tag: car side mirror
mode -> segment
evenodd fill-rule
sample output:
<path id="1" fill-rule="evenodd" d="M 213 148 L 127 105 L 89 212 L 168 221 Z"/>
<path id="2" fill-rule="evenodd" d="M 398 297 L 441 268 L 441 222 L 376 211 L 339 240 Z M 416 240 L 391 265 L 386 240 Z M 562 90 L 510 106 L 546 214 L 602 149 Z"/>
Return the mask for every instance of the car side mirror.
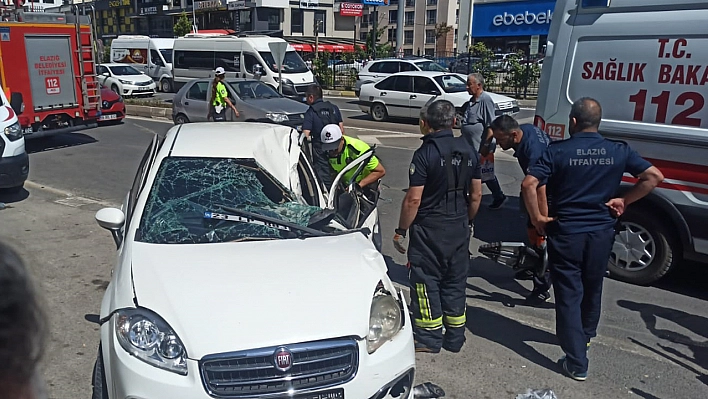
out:
<path id="1" fill-rule="evenodd" d="M 125 223 L 125 215 L 122 210 L 115 208 L 103 208 L 96 213 L 95 218 L 99 226 L 110 231 L 118 248 L 120 248 L 122 241 L 122 237 L 120 232 Z"/>
<path id="2" fill-rule="evenodd" d="M 111 75 L 107 72 L 103 72 L 102 74 L 101 72 L 101 76 L 105 76 L 107 77 Z"/>
<path id="3" fill-rule="evenodd" d="M 24 110 L 24 106 L 23 97 L 22 93 L 16 92 L 12 92 L 10 101 L 11 107 L 16 114 L 18 115 L 22 114 Z"/>

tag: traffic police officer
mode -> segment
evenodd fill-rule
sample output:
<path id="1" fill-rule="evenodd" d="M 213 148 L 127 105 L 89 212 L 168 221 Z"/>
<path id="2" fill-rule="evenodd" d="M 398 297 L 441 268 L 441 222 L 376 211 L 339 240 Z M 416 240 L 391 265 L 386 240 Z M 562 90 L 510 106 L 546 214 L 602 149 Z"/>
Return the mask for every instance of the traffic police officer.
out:
<path id="1" fill-rule="evenodd" d="M 330 165 L 335 173 L 339 173 L 349 164 L 370 150 L 370 146 L 361 140 L 343 135 L 339 126 L 334 124 L 328 124 L 322 130 L 321 136 L 322 150 L 328 155 Z M 367 163 L 356 177 L 355 182 L 360 188 L 374 189 L 378 189 L 378 183 L 385 174 L 385 169 L 376 156 L 372 156 Z M 353 168 L 344 174 L 343 181 L 347 182 L 353 179 L 358 168 Z"/>
<path id="2" fill-rule="evenodd" d="M 423 144 L 415 151 L 409 171 L 409 188 L 403 201 L 399 223 L 394 236 L 394 245 L 399 252 L 405 253 L 404 238 L 410 228 L 410 243 L 408 251 L 414 331 L 417 352 L 439 353 L 441 347 L 453 352 L 459 352 L 465 342 L 466 306 L 466 284 L 469 262 L 470 221 L 476 216 L 481 199 L 481 171 L 477 154 L 463 137 L 455 138 L 452 131 L 455 118 L 455 107 L 447 100 L 437 100 L 421 110 L 420 122 Z M 444 338 L 442 331 L 444 324 L 446 329 Z"/>
<path id="3" fill-rule="evenodd" d="M 614 239 L 616 219 L 623 213 L 626 206 L 644 197 L 664 179 L 658 169 L 642 158 L 625 143 L 604 139 L 598 132 L 602 114 L 601 106 L 596 100 L 585 97 L 573 103 L 569 117 L 570 139 L 551 143 L 537 163 L 531 166 L 522 184 L 523 196 L 533 224 L 540 233 L 547 233 L 549 263 L 556 301 L 556 334 L 565 356 L 558 361 L 565 375 L 580 382 L 587 378 L 588 365 L 587 352 L 591 338 L 595 336 L 600 314 L 602 286 Z M 537 186 L 547 180 L 549 217 L 541 214 L 537 197 Z M 613 198 L 626 171 L 638 178 L 637 182 L 623 197 Z"/>
<path id="4" fill-rule="evenodd" d="M 503 150 L 514 149 L 514 155 L 523 171 L 526 175 L 530 166 L 536 163 L 550 143 L 550 139 L 546 133 L 532 124 L 519 125 L 515 119 L 507 115 L 502 115 L 494 120 L 491 126 L 495 140 Z M 533 281 L 534 287 L 527 299 L 528 304 L 541 303 L 550 300 L 550 283 L 544 270 L 534 272 L 528 269 L 520 271 L 516 275 L 517 279 Z M 527 221 L 527 231 L 530 245 L 542 248 L 545 244 L 545 238 L 537 233 L 529 217 Z M 546 185 L 540 184 L 537 192 L 541 214 L 547 217 Z M 526 212 L 525 207 L 521 207 Z"/>

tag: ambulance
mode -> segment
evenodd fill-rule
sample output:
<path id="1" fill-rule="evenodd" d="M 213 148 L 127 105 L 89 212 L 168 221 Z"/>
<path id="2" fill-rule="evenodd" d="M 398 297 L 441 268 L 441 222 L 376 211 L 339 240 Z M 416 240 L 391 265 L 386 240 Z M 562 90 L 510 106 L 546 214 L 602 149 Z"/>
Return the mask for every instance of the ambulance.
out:
<path id="1" fill-rule="evenodd" d="M 600 132 L 606 138 L 624 141 L 662 171 L 666 180 L 645 199 L 628 207 L 622 218 L 624 229 L 616 238 L 609 266 L 610 273 L 617 278 L 638 284 L 650 284 L 681 264 L 683 259 L 704 262 L 708 261 L 708 27 L 708 0 L 558 0 L 549 33 L 534 123 L 555 139 L 568 138 L 568 115 L 573 101 L 585 96 L 597 99 L 604 109 Z M 626 174 L 619 194 L 629 189 L 636 180 Z"/>
<path id="2" fill-rule="evenodd" d="M 29 159 L 25 149 L 25 143 L 21 127 L 18 120 L 17 114 L 13 108 L 13 105 L 16 109 L 20 104 L 12 104 L 5 95 L 2 89 L 0 91 L 0 194 L 9 194 L 18 192 L 22 189 L 29 172 Z"/>

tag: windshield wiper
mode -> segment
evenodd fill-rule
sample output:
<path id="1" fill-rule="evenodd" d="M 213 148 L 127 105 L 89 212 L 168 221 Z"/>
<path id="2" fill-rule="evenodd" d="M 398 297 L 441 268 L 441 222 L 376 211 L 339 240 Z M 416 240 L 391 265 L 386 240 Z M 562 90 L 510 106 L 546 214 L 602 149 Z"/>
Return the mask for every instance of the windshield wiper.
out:
<path id="1" fill-rule="evenodd" d="M 302 226 L 275 218 L 231 207 L 220 205 L 215 205 L 219 208 L 231 214 L 227 214 L 212 212 L 204 212 L 204 218 L 209 219 L 213 219 L 226 220 L 260 225 L 280 230 L 294 233 L 301 237 L 302 233 L 313 236 L 325 236 L 327 233 L 307 227 Z"/>

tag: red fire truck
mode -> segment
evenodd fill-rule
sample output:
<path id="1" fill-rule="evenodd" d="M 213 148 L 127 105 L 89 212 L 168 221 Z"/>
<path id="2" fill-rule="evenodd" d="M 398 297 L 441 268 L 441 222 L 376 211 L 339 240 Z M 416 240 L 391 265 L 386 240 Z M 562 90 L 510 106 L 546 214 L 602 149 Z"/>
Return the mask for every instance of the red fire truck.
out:
<path id="1" fill-rule="evenodd" d="M 12 20 L 0 23 L 0 77 L 2 86 L 18 116 L 25 137 L 29 139 L 44 136 L 70 132 L 95 126 L 101 110 L 100 85 L 97 78 L 94 49 L 95 41 L 88 16 L 54 13 L 36 13 L 19 11 L 3 18 Z"/>

